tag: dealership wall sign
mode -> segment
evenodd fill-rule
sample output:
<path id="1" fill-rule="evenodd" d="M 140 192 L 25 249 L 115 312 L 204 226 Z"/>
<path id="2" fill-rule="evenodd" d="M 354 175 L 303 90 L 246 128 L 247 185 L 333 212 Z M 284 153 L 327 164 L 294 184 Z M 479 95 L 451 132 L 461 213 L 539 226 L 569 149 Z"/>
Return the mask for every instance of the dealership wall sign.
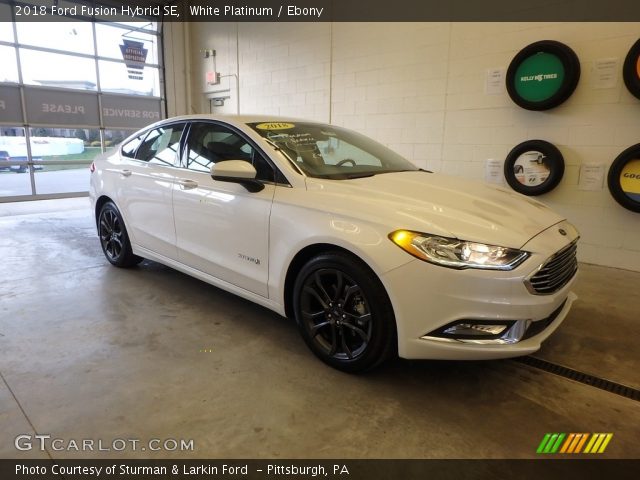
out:
<path id="1" fill-rule="evenodd" d="M 102 95 L 102 109 L 104 128 L 127 128 L 136 127 L 140 128 L 160 120 L 162 116 L 161 100 L 157 99 L 151 98 L 111 95 Z"/>
<path id="2" fill-rule="evenodd" d="M 521 143 L 512 149 L 505 160 L 504 167 L 504 174 L 508 184 L 516 191 L 525 195 L 534 196 L 549 192 L 557 186 L 564 174 L 564 160 L 560 151 L 551 143 L 541 140 L 532 140 Z"/>
<path id="3" fill-rule="evenodd" d="M 0 123 L 15 125 L 19 125 L 23 124 L 23 118 L 20 97 L 20 91 L 19 87 L 11 86 L 0 86 Z"/>
<path id="4" fill-rule="evenodd" d="M 147 58 L 148 50 L 144 48 L 144 44 L 141 42 L 123 39 L 123 43 L 120 47 L 121 52 L 126 64 L 129 79 L 136 80 L 143 80 L 143 75 L 144 67 Z"/>
<path id="5" fill-rule="evenodd" d="M 30 123 L 44 125 L 69 126 L 85 126 L 100 127 L 98 100 L 98 96 L 94 93 L 57 90 L 35 87 L 24 87 L 27 116 Z"/>
<path id="6" fill-rule="evenodd" d="M 614 161 L 609 169 L 608 178 L 608 186 L 611 194 L 616 201 L 622 206 L 632 211 L 640 213 L 640 144 L 636 144 L 622 152 Z"/>
<path id="7" fill-rule="evenodd" d="M 11 125 L 22 125 L 26 123 L 33 125 L 89 128 L 138 129 L 163 119 L 163 106 L 160 98 L 126 95 L 120 95 L 29 86 L 23 86 L 27 118 L 23 119 L 21 103 L 21 87 L 0 85 L 0 124 Z"/>
<path id="8" fill-rule="evenodd" d="M 625 84 L 630 93 L 640 99 L 640 38 L 631 48 L 626 57 L 623 68 L 623 75 Z"/>
<path id="9" fill-rule="evenodd" d="M 569 98 L 577 86 L 580 76 L 580 65 L 578 57 L 572 49 L 566 45 L 556 41 L 544 40 L 532 44 L 524 48 L 514 57 L 507 71 L 506 85 L 509 96 L 519 106 L 528 110 L 545 110 L 553 108 L 559 105 Z"/>

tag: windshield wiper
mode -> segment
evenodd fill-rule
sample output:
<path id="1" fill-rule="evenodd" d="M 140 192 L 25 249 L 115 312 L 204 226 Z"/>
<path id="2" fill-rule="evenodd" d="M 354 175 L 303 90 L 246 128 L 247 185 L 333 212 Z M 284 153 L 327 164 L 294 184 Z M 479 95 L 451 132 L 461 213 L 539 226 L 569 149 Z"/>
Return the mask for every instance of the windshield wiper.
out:
<path id="1" fill-rule="evenodd" d="M 356 173 L 344 174 L 343 178 L 348 179 L 355 179 L 362 178 L 371 177 L 377 174 L 377 171 L 376 173 L 368 172 L 365 172 L 361 173 Z"/>

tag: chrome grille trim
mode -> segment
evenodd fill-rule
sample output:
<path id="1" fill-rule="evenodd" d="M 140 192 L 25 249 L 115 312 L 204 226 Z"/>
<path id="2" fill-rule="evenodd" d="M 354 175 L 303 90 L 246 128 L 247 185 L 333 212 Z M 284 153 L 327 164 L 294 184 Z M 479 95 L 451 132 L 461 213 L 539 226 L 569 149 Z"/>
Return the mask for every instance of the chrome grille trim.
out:
<path id="1" fill-rule="evenodd" d="M 549 295 L 555 293 L 566 285 L 574 276 L 578 269 L 577 259 L 576 255 L 577 249 L 577 239 L 559 251 L 551 257 L 543 264 L 529 277 L 525 280 L 525 284 L 529 292 L 535 295 Z"/>

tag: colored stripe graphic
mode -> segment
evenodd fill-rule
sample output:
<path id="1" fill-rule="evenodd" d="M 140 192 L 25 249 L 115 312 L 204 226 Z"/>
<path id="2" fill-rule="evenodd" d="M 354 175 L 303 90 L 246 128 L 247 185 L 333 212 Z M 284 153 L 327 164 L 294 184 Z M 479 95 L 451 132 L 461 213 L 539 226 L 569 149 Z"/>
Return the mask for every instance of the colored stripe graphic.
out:
<path id="1" fill-rule="evenodd" d="M 581 453 L 590 454 L 603 453 L 614 435 L 611 433 L 571 433 L 567 434 L 563 433 L 546 433 L 543 438 L 538 447 L 535 453 L 544 454 L 553 454 L 557 453 L 566 454 L 577 454 Z"/>
<path id="2" fill-rule="evenodd" d="M 584 453 L 592 453 L 590 454 L 599 453 L 603 453 L 608 445 L 613 435 L 612 433 L 595 433 L 592 437 L 587 446 Z"/>

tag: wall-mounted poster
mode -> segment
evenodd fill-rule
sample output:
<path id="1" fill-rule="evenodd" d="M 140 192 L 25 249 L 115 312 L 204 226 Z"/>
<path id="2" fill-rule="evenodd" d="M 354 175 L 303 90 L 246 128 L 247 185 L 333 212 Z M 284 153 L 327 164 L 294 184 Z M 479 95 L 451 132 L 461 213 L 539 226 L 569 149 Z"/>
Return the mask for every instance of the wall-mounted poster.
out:
<path id="1" fill-rule="evenodd" d="M 640 213 L 640 144 L 636 144 L 622 152 L 614 161 L 609 169 L 608 178 L 608 186 L 611 194 L 616 201 L 622 206 L 632 211 Z"/>
<path id="2" fill-rule="evenodd" d="M 564 160 L 560 151 L 551 143 L 541 140 L 531 140 L 521 143 L 512 149 L 505 160 L 504 167 L 504 173 L 507 183 L 516 191 L 525 195 L 534 196 L 549 192 L 558 185 L 564 173 Z"/>
<path id="3" fill-rule="evenodd" d="M 578 57 L 571 48 L 560 42 L 549 40 L 545 40 L 531 44 L 523 49 L 514 57 L 507 71 L 506 85 L 510 98 L 519 106 L 528 110 L 547 110 L 559 105 L 569 98 L 577 86 L 580 76 L 580 65 Z"/>
<path id="4" fill-rule="evenodd" d="M 623 75 L 625 84 L 630 93 L 631 93 L 636 97 L 640 99 L 640 38 L 631 48 L 626 57 L 623 67 Z"/>

